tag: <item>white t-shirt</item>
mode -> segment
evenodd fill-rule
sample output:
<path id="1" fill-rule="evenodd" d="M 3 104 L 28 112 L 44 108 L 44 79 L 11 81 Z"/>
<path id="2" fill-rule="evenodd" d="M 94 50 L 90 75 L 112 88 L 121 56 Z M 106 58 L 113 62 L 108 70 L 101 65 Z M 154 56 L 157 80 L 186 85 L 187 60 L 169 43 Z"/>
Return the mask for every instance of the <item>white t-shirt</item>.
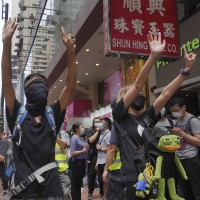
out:
<path id="1" fill-rule="evenodd" d="M 101 134 L 99 138 L 98 144 L 100 144 L 102 148 L 108 147 L 107 146 L 111 143 L 109 141 L 110 139 L 111 131 L 108 129 L 103 132 Z M 106 160 L 106 153 L 101 151 L 98 151 L 98 164 L 105 164 Z"/>

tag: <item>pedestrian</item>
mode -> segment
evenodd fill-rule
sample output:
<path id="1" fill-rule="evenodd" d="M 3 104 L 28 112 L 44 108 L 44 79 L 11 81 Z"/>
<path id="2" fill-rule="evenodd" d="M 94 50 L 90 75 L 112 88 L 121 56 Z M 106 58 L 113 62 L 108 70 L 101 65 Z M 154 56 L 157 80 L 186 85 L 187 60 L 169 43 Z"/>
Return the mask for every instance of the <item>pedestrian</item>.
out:
<path id="1" fill-rule="evenodd" d="M 181 141 L 181 148 L 175 152 L 179 158 L 186 172 L 188 178 L 188 182 L 179 177 L 178 183 L 181 189 L 181 193 L 186 200 L 200 200 L 200 192 L 199 188 L 200 182 L 200 156 L 199 152 L 200 142 L 200 120 L 193 116 L 191 113 L 187 112 L 187 108 L 184 99 L 179 97 L 174 97 L 169 102 L 169 106 L 172 114 L 177 120 L 175 127 L 176 128 L 169 130 L 174 134 L 180 137 Z"/>
<path id="2" fill-rule="evenodd" d="M 85 142 L 81 136 L 82 135 L 84 134 L 84 129 L 82 124 L 77 122 L 78 123 L 74 123 L 72 126 L 73 135 L 71 139 L 70 152 L 72 157 L 71 166 L 72 173 L 71 188 L 71 192 L 72 200 L 81 200 L 81 188 L 84 176 L 85 176 L 86 168 L 86 162 L 87 152 L 89 147 L 87 143 Z"/>
<path id="3" fill-rule="evenodd" d="M 64 195 L 64 200 L 71 200 L 71 182 L 69 176 L 69 172 L 68 168 L 69 168 L 67 161 L 67 148 L 70 148 L 70 139 L 68 134 L 62 129 L 61 129 L 57 137 L 55 149 L 55 158 L 58 168 L 58 170 L 62 186 Z"/>
<path id="4" fill-rule="evenodd" d="M 116 152 L 112 151 L 112 145 L 111 143 L 108 147 L 106 159 L 110 157 L 110 154 L 114 154 L 112 155 L 113 159 L 112 162 L 108 167 L 107 163 L 109 162 L 106 162 L 104 169 L 103 177 L 103 181 L 108 184 L 107 185 L 106 199 L 109 200 L 123 200 L 125 199 L 124 194 L 124 188 L 125 190 L 124 184 L 121 179 L 121 162 L 120 153 L 118 147 Z M 114 127 L 112 127 L 111 132 L 115 131 Z"/>
<path id="5" fill-rule="evenodd" d="M 128 87 L 123 87 L 119 92 L 116 100 L 116 104 L 113 108 L 112 114 L 115 121 L 123 129 L 126 134 L 135 145 L 139 148 L 142 144 L 142 133 L 146 124 L 143 120 L 145 116 L 145 118 L 150 119 L 149 122 L 153 127 L 157 123 L 159 114 L 161 110 L 164 106 L 181 84 L 192 69 L 193 65 L 195 61 L 196 55 L 192 53 L 188 54 L 184 45 L 185 63 L 185 69 L 182 69 L 177 77 L 163 89 L 160 95 L 150 107 L 145 111 L 141 115 L 141 111 L 145 104 L 145 95 L 141 92 L 144 86 L 146 80 L 151 69 L 156 61 L 164 50 L 166 45 L 165 41 L 161 42 L 161 33 L 153 32 L 149 32 L 148 40 L 151 52 L 150 56 L 143 67 L 134 83 Z M 112 151 L 116 152 L 117 146 L 119 147 L 122 164 L 121 173 L 123 181 L 125 185 L 125 196 L 126 200 L 134 200 L 138 199 L 135 195 L 136 192 L 133 186 L 137 182 L 139 173 L 134 163 L 134 158 L 136 157 L 137 153 L 122 136 L 119 131 L 115 127 L 116 133 L 112 132 L 110 139 L 110 144 L 112 144 Z M 107 160 L 109 166 L 112 161 L 113 157 L 111 155 Z"/>
<path id="6" fill-rule="evenodd" d="M 13 143 L 13 152 L 16 171 L 14 175 L 14 182 L 17 189 L 18 187 L 17 194 L 15 188 L 9 191 L 6 197 L 17 199 L 58 199 L 56 200 L 63 199 L 63 192 L 57 168 L 55 162 L 55 150 L 56 136 L 59 132 L 62 123 L 64 118 L 67 106 L 71 100 L 76 83 L 75 44 L 75 38 L 70 34 L 66 34 L 63 27 L 61 27 L 61 36 L 64 44 L 67 49 L 67 72 L 65 85 L 57 101 L 48 107 L 52 110 L 55 122 L 56 129 L 53 130 L 46 115 L 47 97 L 48 99 L 49 88 L 45 76 L 37 73 L 28 75 L 24 82 L 24 87 L 26 99 L 25 110 L 26 108 L 27 113 L 21 127 L 21 139 Z M 11 43 L 12 37 L 17 27 L 16 18 L 12 19 L 10 17 L 3 27 L 2 41 L 3 39 L 2 70 L 2 85 L 6 106 L 6 113 L 9 129 L 13 132 L 18 114 L 21 104 L 16 98 L 12 82 L 11 48 L 12 42 Z M 39 169 L 39 175 L 32 174 Z"/>
<path id="7" fill-rule="evenodd" d="M 1 178 L 3 188 L 4 194 L 7 192 L 8 188 L 8 180 L 5 175 L 6 167 L 5 162 L 7 154 L 10 144 L 9 140 L 5 138 L 3 138 L 4 134 L 3 124 L 0 124 L 0 180 Z"/>
<path id="8" fill-rule="evenodd" d="M 106 156 L 109 143 L 111 131 L 110 132 L 112 123 L 111 120 L 108 118 L 102 118 L 99 124 L 99 129 L 101 130 L 101 134 L 99 138 L 98 145 L 97 143 L 96 147 L 98 151 L 98 155 L 95 168 L 96 168 L 98 176 L 99 188 L 100 196 L 102 199 L 106 199 L 106 190 L 107 186 L 106 182 L 104 185 L 103 180 L 103 173 L 105 165 L 106 160 Z"/>
<path id="9" fill-rule="evenodd" d="M 100 119 L 99 117 L 95 117 L 92 122 L 92 127 L 88 130 L 87 134 L 89 146 L 88 154 L 87 158 L 88 168 L 88 200 L 92 200 L 92 196 L 94 191 L 96 180 L 97 172 L 95 168 L 96 163 L 97 159 L 98 150 L 97 150 L 96 146 L 98 142 L 100 134 L 100 131 L 98 127 L 99 127 Z"/>

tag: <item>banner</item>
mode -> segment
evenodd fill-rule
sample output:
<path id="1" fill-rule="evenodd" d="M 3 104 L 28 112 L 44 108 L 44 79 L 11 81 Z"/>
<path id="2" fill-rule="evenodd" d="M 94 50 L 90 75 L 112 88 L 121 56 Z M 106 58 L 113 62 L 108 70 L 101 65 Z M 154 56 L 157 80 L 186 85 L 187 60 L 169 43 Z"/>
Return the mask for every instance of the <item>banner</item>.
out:
<path id="1" fill-rule="evenodd" d="M 150 54 L 150 51 L 147 39 L 147 35 L 150 31 L 154 31 L 161 32 L 162 40 L 165 39 L 167 44 L 165 50 L 161 56 L 164 58 L 179 58 L 179 42 L 178 23 L 176 5 L 176 0 L 104 0 L 104 52 L 106 56 L 118 56 L 122 57 L 124 55 L 135 55 L 146 56 Z"/>

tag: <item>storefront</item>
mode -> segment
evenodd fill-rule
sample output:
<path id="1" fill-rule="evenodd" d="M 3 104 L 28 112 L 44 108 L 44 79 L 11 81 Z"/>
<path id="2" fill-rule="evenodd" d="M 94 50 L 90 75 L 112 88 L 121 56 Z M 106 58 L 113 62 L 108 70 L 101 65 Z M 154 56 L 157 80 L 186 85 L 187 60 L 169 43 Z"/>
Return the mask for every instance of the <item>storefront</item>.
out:
<path id="1" fill-rule="evenodd" d="M 168 83 L 172 81 L 179 73 L 180 69 L 185 67 L 183 48 L 183 44 L 185 44 L 187 49 L 188 53 L 193 52 L 197 54 L 196 62 L 192 71 L 190 75 L 183 83 L 179 91 L 174 95 L 181 96 L 185 98 L 190 111 L 194 113 L 194 114 L 198 114 L 199 110 L 200 82 L 200 70 L 199 66 L 200 60 L 200 26 L 198 25 L 200 17 L 200 12 L 198 12 L 192 16 L 187 20 L 181 23 L 179 27 L 180 43 L 180 57 L 177 61 L 168 63 L 161 61 L 157 62 L 156 71 L 156 88 L 158 88 L 154 90 L 154 94 L 158 95 Z"/>

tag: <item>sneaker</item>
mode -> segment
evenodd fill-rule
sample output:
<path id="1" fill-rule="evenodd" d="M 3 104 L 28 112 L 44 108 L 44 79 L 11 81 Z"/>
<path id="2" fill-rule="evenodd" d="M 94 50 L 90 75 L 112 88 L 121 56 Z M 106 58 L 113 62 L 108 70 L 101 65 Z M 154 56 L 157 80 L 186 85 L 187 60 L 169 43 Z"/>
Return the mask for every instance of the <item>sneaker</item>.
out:
<path id="1" fill-rule="evenodd" d="M 92 200 L 93 198 L 92 199 L 92 194 L 90 192 L 88 195 L 88 200 Z"/>

